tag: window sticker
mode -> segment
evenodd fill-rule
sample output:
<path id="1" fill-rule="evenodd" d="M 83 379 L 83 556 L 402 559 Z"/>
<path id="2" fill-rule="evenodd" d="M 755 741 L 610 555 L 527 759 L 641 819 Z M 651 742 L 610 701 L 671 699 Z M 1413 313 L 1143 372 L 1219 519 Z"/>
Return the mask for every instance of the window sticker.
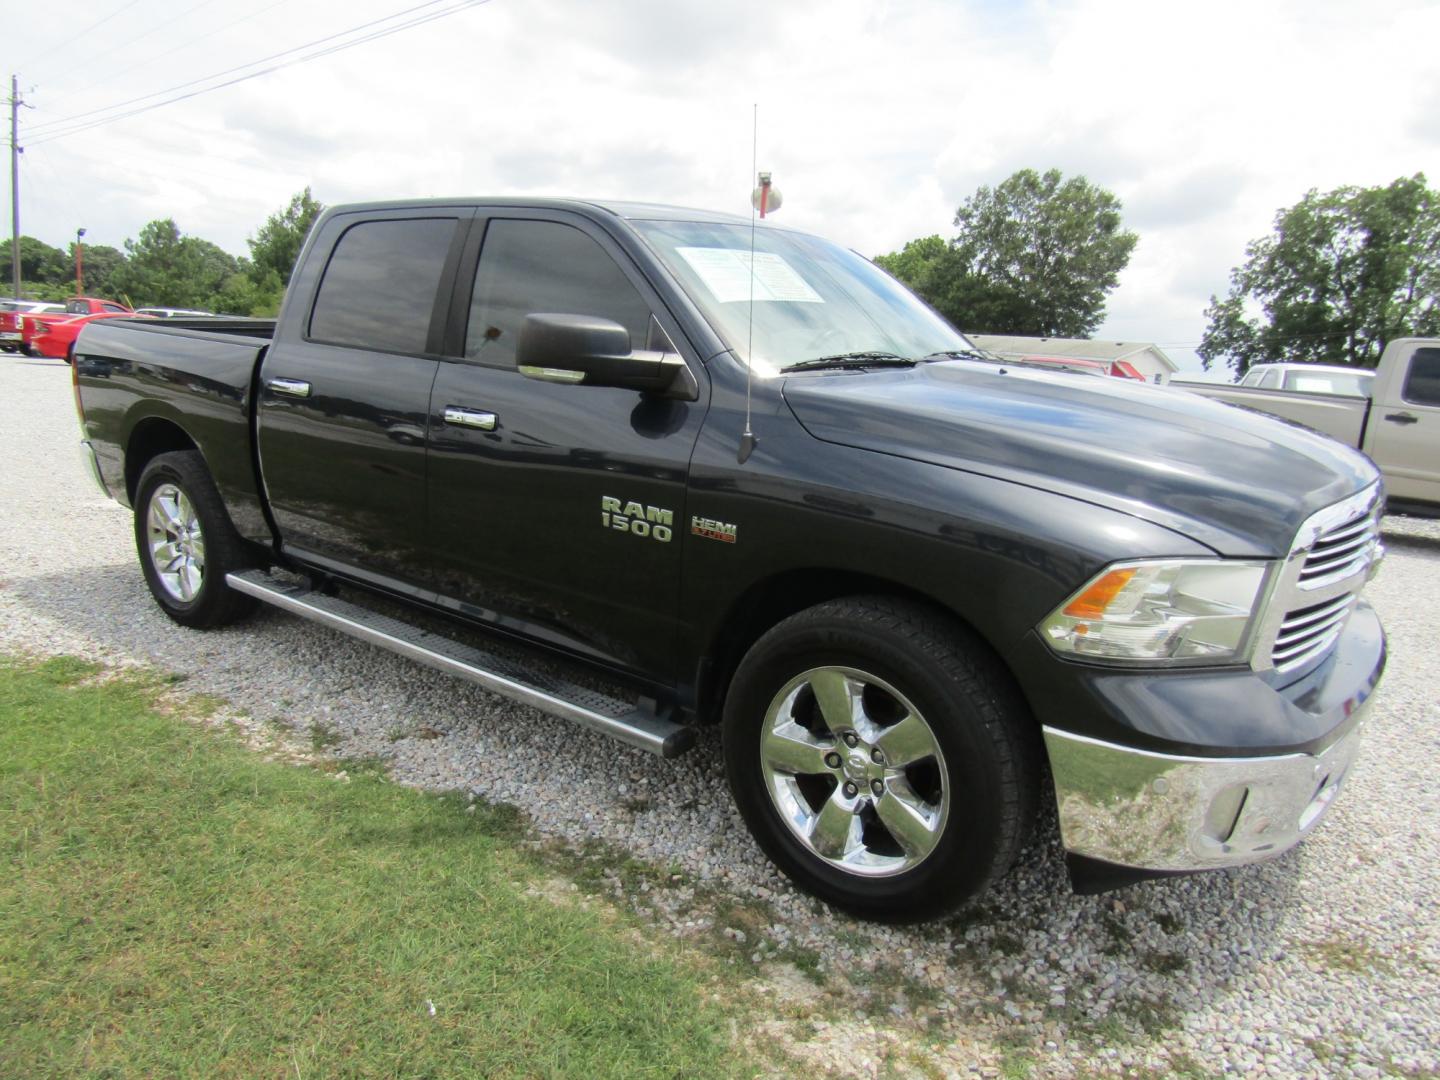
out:
<path id="1" fill-rule="evenodd" d="M 696 247 L 678 247 L 677 251 L 694 270 L 717 301 L 722 303 L 745 302 L 751 298 L 750 251 L 736 249 Z M 754 301 L 820 303 L 825 302 L 781 255 L 757 251 L 754 255 Z"/>

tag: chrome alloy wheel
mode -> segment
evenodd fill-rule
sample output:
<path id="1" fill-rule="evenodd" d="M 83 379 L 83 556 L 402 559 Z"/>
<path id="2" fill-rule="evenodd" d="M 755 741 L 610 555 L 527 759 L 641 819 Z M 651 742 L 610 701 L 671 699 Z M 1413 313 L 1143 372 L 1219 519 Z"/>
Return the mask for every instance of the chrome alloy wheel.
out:
<path id="1" fill-rule="evenodd" d="M 177 600 L 187 603 L 194 599 L 203 585 L 205 569 L 205 544 L 200 522 L 191 501 L 181 489 L 173 484 L 165 483 L 156 487 L 149 500 L 146 521 L 146 529 L 150 558 L 157 577 L 166 591 Z"/>
<path id="2" fill-rule="evenodd" d="M 850 668 L 826 667 L 808 670 L 788 682 L 772 700 L 765 717 L 759 749 L 766 789 L 789 830 L 814 854 L 839 870 L 869 878 L 894 875 L 913 869 L 933 852 L 946 825 L 950 802 L 944 759 L 935 735 L 923 716 L 895 689 L 874 676 Z"/>

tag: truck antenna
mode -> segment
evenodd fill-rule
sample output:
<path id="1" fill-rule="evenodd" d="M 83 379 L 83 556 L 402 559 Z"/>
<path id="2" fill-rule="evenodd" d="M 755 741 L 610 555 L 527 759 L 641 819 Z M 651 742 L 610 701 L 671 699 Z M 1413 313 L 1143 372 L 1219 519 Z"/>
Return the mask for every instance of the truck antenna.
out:
<path id="1" fill-rule="evenodd" d="M 749 269 L 748 332 L 746 362 L 746 394 L 745 425 L 737 455 L 737 462 L 744 465 L 758 442 L 751 428 L 751 385 L 753 374 L 753 328 L 754 300 L 756 207 L 752 199 Z M 758 102 L 752 105 L 752 176 L 756 175 L 758 147 Z"/>

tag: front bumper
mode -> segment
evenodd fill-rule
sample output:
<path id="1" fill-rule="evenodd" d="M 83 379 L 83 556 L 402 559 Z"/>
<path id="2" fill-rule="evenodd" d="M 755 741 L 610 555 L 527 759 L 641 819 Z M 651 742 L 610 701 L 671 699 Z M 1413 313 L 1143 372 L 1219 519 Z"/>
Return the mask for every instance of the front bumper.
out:
<path id="1" fill-rule="evenodd" d="M 1046 728 L 1044 733 L 1054 775 L 1064 845 L 1071 854 L 1119 866 L 1172 873 L 1220 868 L 1274 857 L 1298 843 L 1321 819 L 1332 804 L 1358 752 L 1361 731 L 1357 726 L 1321 754 L 1231 759 L 1172 757 L 1108 744 Z"/>
<path id="2" fill-rule="evenodd" d="M 1224 716 L 1227 723 L 1244 722 L 1232 714 L 1239 701 L 1248 700 L 1250 717 L 1272 717 L 1277 710 L 1290 715 L 1295 733 L 1306 732 L 1306 746 L 1262 754 L 1217 750 L 1215 754 L 1172 753 L 1126 745 L 1045 725 L 1044 736 L 1054 781 L 1062 837 L 1077 888 L 1100 877 L 1115 885 L 1145 877 L 1226 867 L 1274 857 L 1295 845 L 1319 823 L 1334 801 L 1356 757 L 1364 721 L 1385 663 L 1384 638 L 1373 612 L 1361 602 L 1338 646 L 1322 666 L 1291 689 L 1276 689 L 1255 675 L 1236 671 L 1226 694 L 1209 695 L 1204 682 L 1191 682 L 1187 709 L 1194 720 Z M 1316 727 L 1326 733 L 1314 739 Z"/>

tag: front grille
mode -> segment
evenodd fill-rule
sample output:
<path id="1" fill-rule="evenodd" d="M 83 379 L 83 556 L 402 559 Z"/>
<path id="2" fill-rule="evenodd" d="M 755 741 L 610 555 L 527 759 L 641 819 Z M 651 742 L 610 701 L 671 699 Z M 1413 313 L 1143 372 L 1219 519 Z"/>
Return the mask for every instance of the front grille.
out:
<path id="1" fill-rule="evenodd" d="M 1299 666 L 1330 647 L 1338 638 L 1355 600 L 1355 594 L 1346 594 L 1334 600 L 1288 613 L 1283 621 L 1271 655 L 1274 666 L 1282 671 Z"/>
<path id="2" fill-rule="evenodd" d="M 1270 609 L 1285 612 L 1274 627 L 1269 659 L 1276 670 L 1283 673 L 1298 669 L 1324 656 L 1339 638 L 1373 566 L 1382 555 L 1378 497 L 1366 494 L 1321 512 L 1303 526 Z"/>
<path id="3" fill-rule="evenodd" d="M 1301 570 L 1298 584 L 1301 589 L 1315 589 L 1331 581 L 1340 580 L 1367 566 L 1372 558 L 1379 531 L 1378 513 L 1372 512 L 1335 528 L 1318 538 L 1313 544 Z"/>

